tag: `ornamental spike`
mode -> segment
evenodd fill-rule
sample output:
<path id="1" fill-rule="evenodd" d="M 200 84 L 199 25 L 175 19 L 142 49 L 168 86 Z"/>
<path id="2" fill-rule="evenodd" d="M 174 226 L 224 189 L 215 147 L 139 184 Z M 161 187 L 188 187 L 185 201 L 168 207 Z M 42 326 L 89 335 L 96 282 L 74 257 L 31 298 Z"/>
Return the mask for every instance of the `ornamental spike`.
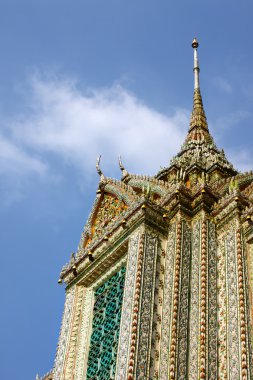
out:
<path id="1" fill-rule="evenodd" d="M 97 159 L 96 165 L 96 169 L 98 174 L 100 177 L 100 182 L 105 182 L 106 178 L 103 173 L 100 167 L 101 155 L 99 155 Z"/>
<path id="2" fill-rule="evenodd" d="M 121 156 L 119 156 L 118 160 L 120 169 L 122 172 L 122 180 L 126 178 L 129 174 L 128 172 L 123 165 Z"/>

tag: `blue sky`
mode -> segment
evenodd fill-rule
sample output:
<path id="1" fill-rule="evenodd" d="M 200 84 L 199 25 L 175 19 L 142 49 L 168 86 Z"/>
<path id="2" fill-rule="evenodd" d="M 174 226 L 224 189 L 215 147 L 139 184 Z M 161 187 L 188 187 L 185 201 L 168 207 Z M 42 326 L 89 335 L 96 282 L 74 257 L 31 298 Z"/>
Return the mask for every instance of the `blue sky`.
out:
<path id="1" fill-rule="evenodd" d="M 2 266 L 1 285 L 1 356 L 0 377 L 12 380 L 33 380 L 37 372 L 42 375 L 52 367 L 56 348 L 64 302 L 64 287 L 57 284 L 59 272 L 77 246 L 81 232 L 91 208 L 98 181 L 95 165 L 97 155 L 102 154 L 101 166 L 107 176 L 120 177 L 116 159 L 120 153 L 123 157 L 123 161 L 129 172 L 155 174 L 177 152 L 187 131 L 192 103 L 193 87 L 193 54 L 190 43 L 196 34 L 200 43 L 199 51 L 201 88 L 210 129 L 218 146 L 223 148 L 237 169 L 244 171 L 252 169 L 253 149 L 252 145 L 253 131 L 253 45 L 252 1 L 210 0 L 204 1 L 124 0 L 0 0 L 0 170 L 1 262 Z"/>

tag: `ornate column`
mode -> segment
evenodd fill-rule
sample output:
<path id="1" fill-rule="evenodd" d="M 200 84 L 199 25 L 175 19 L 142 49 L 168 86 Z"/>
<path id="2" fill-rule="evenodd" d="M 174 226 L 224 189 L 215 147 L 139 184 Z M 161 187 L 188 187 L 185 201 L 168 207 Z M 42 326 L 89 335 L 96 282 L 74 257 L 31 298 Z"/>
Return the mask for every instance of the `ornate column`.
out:
<path id="1" fill-rule="evenodd" d="M 246 272 L 246 259 L 244 249 L 243 236 L 239 219 L 235 217 L 226 224 L 226 231 L 221 232 L 219 238 L 219 260 L 222 265 L 219 269 L 218 274 L 219 304 L 219 310 L 218 314 L 219 322 L 219 328 L 218 332 L 219 336 L 219 372 L 218 374 L 220 379 L 238 379 L 243 380 L 252 379 L 252 351 L 250 337 L 249 314 L 249 297 Z"/>
<path id="2" fill-rule="evenodd" d="M 68 349 L 66 357 L 65 364 L 63 371 L 63 380 L 72 380 L 74 375 L 76 363 L 76 359 L 78 346 L 79 336 L 82 318 L 83 305 L 85 297 L 86 289 L 81 285 L 77 285 L 76 288 L 75 297 L 72 316 L 70 332 L 69 337 L 69 342 Z"/>
<path id="3" fill-rule="evenodd" d="M 75 298 L 75 294 L 76 290 L 74 286 L 66 291 L 66 297 L 64 309 L 60 334 L 59 341 L 57 349 L 53 372 L 54 374 L 54 380 L 59 380 L 63 379 L 63 371 L 66 359 L 66 355 L 68 347 L 69 339 L 71 328 L 71 322 L 73 315 L 73 311 Z"/>
<path id="4" fill-rule="evenodd" d="M 187 367 L 188 337 L 189 300 L 190 261 L 191 253 L 191 232 L 190 227 L 187 222 L 179 217 L 176 226 L 176 236 L 175 253 L 172 294 L 170 325 L 168 325 L 168 329 L 170 328 L 169 336 L 168 377 L 170 380 L 187 378 Z"/>
<path id="5" fill-rule="evenodd" d="M 199 311 L 200 303 L 200 269 L 199 271 L 201 260 L 201 220 L 198 218 L 192 222 L 192 254 L 191 277 L 191 300 L 189 326 L 189 371 L 188 369 L 189 376 L 189 380 L 198 380 L 199 356 L 199 333 L 200 315 Z"/>
<path id="6" fill-rule="evenodd" d="M 207 314 L 208 321 L 207 326 L 208 341 L 207 342 L 208 356 L 206 365 L 207 367 L 207 376 L 208 380 L 217 380 L 218 376 L 218 336 L 217 332 L 218 328 L 218 305 L 217 272 L 217 249 L 216 230 L 214 222 L 208 219 L 207 224 L 207 229 L 208 227 L 207 236 L 208 241 L 207 243 L 208 255 L 207 253 L 208 265 L 208 290 L 207 305 L 208 309 Z"/>
<path id="7" fill-rule="evenodd" d="M 129 241 L 128 249 L 127 266 L 125 282 L 124 296 L 123 300 L 121 322 L 119 339 L 118 348 L 116 370 L 115 380 L 123 380 L 127 379 L 129 367 L 130 353 L 130 348 L 132 328 L 133 324 L 136 319 L 137 318 L 133 319 L 134 301 L 136 276 L 138 259 L 139 257 L 139 271 L 140 269 L 140 260 L 139 255 L 143 256 L 142 255 L 142 248 L 140 244 L 141 235 L 142 231 L 138 229 L 130 236 Z M 134 343 L 135 345 L 135 338 Z"/>
<path id="8" fill-rule="evenodd" d="M 87 362 L 89 342 L 91 326 L 92 317 L 93 299 L 93 291 L 90 287 L 89 289 L 85 289 L 85 293 L 82 310 L 82 317 L 80 331 L 78 348 L 76 360 L 75 373 L 74 380 L 85 380 L 85 371 L 87 366 Z"/>
<path id="9" fill-rule="evenodd" d="M 170 223 L 168 235 L 167 248 L 165 252 L 165 259 L 164 282 L 163 303 L 162 314 L 161 338 L 160 351 L 160 363 L 159 374 L 158 379 L 163 380 L 168 380 L 168 369 L 169 351 L 168 349 L 171 337 L 171 332 L 170 325 L 171 327 L 172 310 L 173 288 L 174 270 L 175 264 L 176 230 L 176 222 Z M 178 263 L 177 268 L 178 270 Z"/>
<path id="10" fill-rule="evenodd" d="M 189 361 L 188 376 L 189 380 L 208 379 L 217 380 L 217 254 L 216 245 L 215 226 L 204 214 L 192 221 L 192 247 L 191 270 L 191 298 L 189 324 Z"/>
<path id="11" fill-rule="evenodd" d="M 143 224 L 139 229 L 133 233 L 129 240 L 128 260 L 125 284 L 125 288 L 122 312 L 119 343 L 118 347 L 116 373 L 115 379 L 120 380 L 141 379 L 145 380 L 150 377 L 150 368 L 153 364 L 152 349 L 153 322 L 154 318 L 155 304 L 156 275 L 158 251 L 160 247 L 159 233 Z"/>
<path id="12" fill-rule="evenodd" d="M 136 356 L 135 376 L 133 378 L 137 380 L 145 380 L 150 378 L 151 350 L 151 342 L 153 326 L 155 288 L 156 278 L 156 271 L 159 243 L 159 235 L 153 231 L 146 228 L 143 237 L 142 244 L 143 242 L 143 261 L 142 274 L 141 278 L 137 275 L 136 279 L 140 286 L 139 288 L 140 292 L 139 315 L 138 328 L 138 332 L 137 336 L 138 340 Z M 138 290 L 136 282 L 136 291 Z M 138 292 L 136 294 L 138 298 Z M 132 378 L 128 377 L 129 380 Z"/>

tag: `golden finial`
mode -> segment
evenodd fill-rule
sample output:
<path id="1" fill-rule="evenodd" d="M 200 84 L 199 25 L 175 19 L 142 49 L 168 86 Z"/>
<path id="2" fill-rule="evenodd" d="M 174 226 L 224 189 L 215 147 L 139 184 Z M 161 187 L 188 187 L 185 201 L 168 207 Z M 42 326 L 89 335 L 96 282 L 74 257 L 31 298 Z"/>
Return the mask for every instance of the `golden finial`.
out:
<path id="1" fill-rule="evenodd" d="M 196 38 L 196 37 L 193 39 L 192 46 L 194 49 L 198 48 L 199 44 Z"/>

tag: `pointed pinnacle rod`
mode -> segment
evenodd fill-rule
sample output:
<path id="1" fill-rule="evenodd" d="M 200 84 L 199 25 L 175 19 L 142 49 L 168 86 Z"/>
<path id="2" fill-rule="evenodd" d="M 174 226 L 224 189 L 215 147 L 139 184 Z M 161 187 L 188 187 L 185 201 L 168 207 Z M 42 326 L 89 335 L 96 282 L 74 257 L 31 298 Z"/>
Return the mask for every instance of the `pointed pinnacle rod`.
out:
<path id="1" fill-rule="evenodd" d="M 194 89 L 199 89 L 199 74 L 200 68 L 199 70 L 198 58 L 197 49 L 199 45 L 198 42 L 196 38 L 195 37 L 192 43 L 192 46 L 194 50 L 194 69 L 193 67 L 194 75 Z"/>

